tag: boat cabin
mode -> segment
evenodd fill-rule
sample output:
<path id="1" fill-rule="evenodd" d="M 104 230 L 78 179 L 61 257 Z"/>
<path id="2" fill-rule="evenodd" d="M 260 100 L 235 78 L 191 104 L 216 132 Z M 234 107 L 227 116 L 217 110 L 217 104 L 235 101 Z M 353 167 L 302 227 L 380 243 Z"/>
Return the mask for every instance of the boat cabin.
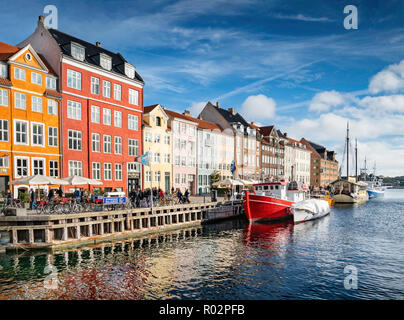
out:
<path id="1" fill-rule="evenodd" d="M 360 182 L 356 183 L 351 181 L 345 180 L 338 180 L 333 182 L 332 181 L 331 185 L 333 188 L 333 193 L 336 194 L 346 194 L 344 195 L 358 194 L 367 190 L 367 184 L 360 181 Z"/>
<path id="2" fill-rule="evenodd" d="M 255 194 L 259 195 L 268 196 L 276 198 L 295 202 L 304 200 L 308 198 L 308 194 L 309 190 L 305 184 L 299 183 L 295 181 L 288 183 L 285 181 L 280 181 L 276 182 L 272 182 L 255 184 L 253 185 Z"/>

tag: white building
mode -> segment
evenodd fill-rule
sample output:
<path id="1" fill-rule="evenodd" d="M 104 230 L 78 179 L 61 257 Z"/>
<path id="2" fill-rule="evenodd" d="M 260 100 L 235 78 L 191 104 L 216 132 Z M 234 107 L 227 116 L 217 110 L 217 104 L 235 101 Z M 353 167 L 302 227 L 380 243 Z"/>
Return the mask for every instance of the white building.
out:
<path id="1" fill-rule="evenodd" d="M 290 181 L 294 180 L 306 183 L 308 186 L 310 183 L 310 163 L 311 151 L 307 149 L 305 145 L 298 141 L 288 137 L 286 133 L 282 136 L 284 136 L 285 147 L 284 162 L 285 166 L 284 170 L 285 174 L 285 178 Z"/>

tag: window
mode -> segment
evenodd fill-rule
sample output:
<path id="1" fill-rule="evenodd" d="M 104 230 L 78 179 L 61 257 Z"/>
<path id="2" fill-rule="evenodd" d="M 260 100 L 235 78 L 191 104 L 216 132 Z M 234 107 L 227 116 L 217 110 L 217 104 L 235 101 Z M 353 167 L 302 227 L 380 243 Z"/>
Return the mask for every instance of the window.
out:
<path id="1" fill-rule="evenodd" d="M 100 123 L 100 107 L 96 106 L 91 106 L 91 122 L 96 123 Z"/>
<path id="2" fill-rule="evenodd" d="M 151 142 L 151 133 L 150 132 L 146 132 L 145 135 L 145 142 Z"/>
<path id="3" fill-rule="evenodd" d="M 129 156 L 137 156 L 138 154 L 138 140 L 133 139 L 129 139 Z"/>
<path id="4" fill-rule="evenodd" d="M 67 72 L 67 86 L 74 89 L 81 90 L 81 73 L 73 70 L 68 69 Z"/>
<path id="5" fill-rule="evenodd" d="M 26 95 L 18 92 L 15 92 L 14 96 L 15 100 L 15 108 L 26 110 Z"/>
<path id="6" fill-rule="evenodd" d="M 174 124 L 174 131 L 177 133 L 179 133 L 180 127 L 179 122 L 175 121 Z"/>
<path id="7" fill-rule="evenodd" d="M 128 117 L 128 129 L 134 130 L 138 130 L 138 116 L 129 114 Z"/>
<path id="8" fill-rule="evenodd" d="M 99 78 L 91 77 L 91 93 L 94 94 L 99 95 L 100 93 L 100 83 Z"/>
<path id="9" fill-rule="evenodd" d="M 161 118 L 160 117 L 156 117 L 156 126 L 161 126 Z"/>
<path id="10" fill-rule="evenodd" d="M 32 158 L 32 174 L 35 175 L 45 175 L 45 160 L 43 159 L 36 158 Z"/>
<path id="11" fill-rule="evenodd" d="M 166 163 L 170 163 L 170 154 L 165 154 L 164 157 L 164 162 Z"/>
<path id="12" fill-rule="evenodd" d="M 112 180 L 112 164 L 110 163 L 104 163 L 104 179 L 107 180 Z"/>
<path id="13" fill-rule="evenodd" d="M 80 120 L 82 119 L 81 103 L 74 101 L 72 101 L 68 100 L 67 105 L 67 117 L 71 119 Z"/>
<path id="14" fill-rule="evenodd" d="M 122 154 L 122 137 L 118 136 L 115 136 L 114 140 L 114 144 L 115 154 Z"/>
<path id="15" fill-rule="evenodd" d="M 112 139 L 110 135 L 105 135 L 103 136 L 104 146 L 104 153 L 112 153 Z"/>
<path id="16" fill-rule="evenodd" d="M 154 162 L 159 163 L 160 163 L 160 153 L 156 153 L 158 152 L 154 153 Z"/>
<path id="17" fill-rule="evenodd" d="M 8 120 L 6 120 L 0 119 L 0 141 L 4 142 L 8 142 L 9 138 L 9 131 Z"/>
<path id="18" fill-rule="evenodd" d="M 101 164 L 98 162 L 92 162 L 92 178 L 98 180 L 102 179 L 101 178 Z"/>
<path id="19" fill-rule="evenodd" d="M 131 65 L 127 63 L 125 63 L 125 73 L 129 78 L 134 79 L 135 75 L 135 68 Z"/>
<path id="20" fill-rule="evenodd" d="M 122 180 L 122 164 L 115 164 L 115 180 L 119 180 L 118 181 Z"/>
<path id="21" fill-rule="evenodd" d="M 114 98 L 115 100 L 119 100 L 120 102 L 121 98 L 121 85 L 115 84 L 114 85 Z"/>
<path id="22" fill-rule="evenodd" d="M 15 67 L 14 70 L 14 78 L 18 80 L 26 81 L 26 73 L 24 69 L 19 68 Z"/>
<path id="23" fill-rule="evenodd" d="M 110 70 L 111 70 L 112 66 L 112 61 L 111 57 L 110 57 L 106 55 L 100 54 L 100 66 L 105 69 Z"/>
<path id="24" fill-rule="evenodd" d="M 82 132 L 80 131 L 72 130 L 68 130 L 68 149 L 70 150 L 74 150 L 81 151 L 82 149 Z"/>
<path id="25" fill-rule="evenodd" d="M 9 102 L 8 104 L 8 91 L 6 90 L 0 89 L 0 106 L 8 106 Z"/>
<path id="26" fill-rule="evenodd" d="M 47 89 L 56 90 L 56 79 L 52 77 L 48 76 L 46 76 L 46 87 Z"/>
<path id="27" fill-rule="evenodd" d="M 18 144 L 23 144 L 28 145 L 28 123 L 27 121 L 19 120 L 15 120 L 15 127 L 14 125 L 15 131 L 15 143 Z"/>
<path id="28" fill-rule="evenodd" d="M 170 136 L 165 136 L 164 139 L 164 143 L 168 145 L 170 144 Z"/>
<path id="29" fill-rule="evenodd" d="M 114 111 L 114 125 L 117 127 L 122 127 L 122 113 L 119 111 Z"/>
<path id="30" fill-rule="evenodd" d="M 2 63 L 0 63 L 0 77 L 3 78 L 8 78 L 7 69 L 7 65 Z"/>
<path id="31" fill-rule="evenodd" d="M 145 178 L 146 182 L 151 182 L 151 171 L 146 171 L 146 175 Z"/>
<path id="32" fill-rule="evenodd" d="M 181 158 L 181 166 L 185 167 L 186 165 L 186 157 L 184 156 L 182 157 Z"/>
<path id="33" fill-rule="evenodd" d="M 109 109 L 104 108 L 103 111 L 103 124 L 106 125 L 111 125 L 111 110 Z"/>
<path id="34" fill-rule="evenodd" d="M 49 99 L 48 100 L 48 114 L 55 115 L 57 115 L 58 106 L 57 101 Z"/>
<path id="35" fill-rule="evenodd" d="M 42 98 L 40 97 L 32 96 L 32 105 L 31 107 L 32 111 L 38 112 L 42 112 Z"/>
<path id="36" fill-rule="evenodd" d="M 9 157 L 0 157 L 0 168 L 9 168 Z"/>
<path id="37" fill-rule="evenodd" d="M 156 171 L 155 174 L 155 179 L 153 179 L 157 182 L 160 182 L 161 180 L 161 172 L 160 171 Z"/>
<path id="38" fill-rule="evenodd" d="M 96 133 L 92 133 L 92 151 L 95 152 L 100 152 L 100 134 Z"/>
<path id="39" fill-rule="evenodd" d="M 49 163 L 49 175 L 52 177 L 59 177 L 59 165 L 58 161 L 50 160 Z"/>
<path id="40" fill-rule="evenodd" d="M 180 174 L 176 173 L 178 174 L 175 174 L 175 183 L 178 184 L 180 183 Z"/>
<path id="41" fill-rule="evenodd" d="M 74 58 L 81 61 L 84 61 L 85 55 L 85 48 L 75 43 L 71 43 L 71 54 L 73 57 Z"/>
<path id="42" fill-rule="evenodd" d="M 160 135 L 158 134 L 156 134 L 154 140 L 155 143 L 160 143 Z"/>
<path id="43" fill-rule="evenodd" d="M 15 157 L 15 170 L 16 177 L 30 176 L 29 175 L 29 158 L 25 157 Z"/>
<path id="44" fill-rule="evenodd" d="M 187 131 L 187 127 L 185 123 L 183 123 L 182 126 L 182 134 L 186 135 Z"/>
<path id="45" fill-rule="evenodd" d="M 186 183 L 186 174 L 181 174 L 181 183 L 184 184 Z"/>
<path id="46" fill-rule="evenodd" d="M 137 90 L 131 89 L 129 87 L 129 104 L 138 105 L 139 101 L 139 92 Z"/>
<path id="47" fill-rule="evenodd" d="M 178 166 L 180 165 L 180 156 L 175 156 L 175 165 Z"/>
<path id="48" fill-rule="evenodd" d="M 109 81 L 105 81 L 104 79 L 103 84 L 103 96 L 109 98 L 110 98 L 111 94 L 111 83 Z"/>
<path id="49" fill-rule="evenodd" d="M 189 128 L 189 134 L 190 136 L 194 136 L 195 134 L 195 127 L 191 126 Z"/>
<path id="50" fill-rule="evenodd" d="M 58 128 L 56 127 L 48 127 L 48 145 L 51 146 L 58 146 Z"/>
<path id="51" fill-rule="evenodd" d="M 42 85 L 42 75 L 38 73 L 35 72 L 31 72 L 31 81 L 33 84 Z"/>
<path id="52" fill-rule="evenodd" d="M 82 176 L 83 172 L 82 167 L 82 162 L 80 161 L 73 160 L 69 160 L 68 164 L 69 172 L 69 176 L 78 175 L 78 176 Z"/>

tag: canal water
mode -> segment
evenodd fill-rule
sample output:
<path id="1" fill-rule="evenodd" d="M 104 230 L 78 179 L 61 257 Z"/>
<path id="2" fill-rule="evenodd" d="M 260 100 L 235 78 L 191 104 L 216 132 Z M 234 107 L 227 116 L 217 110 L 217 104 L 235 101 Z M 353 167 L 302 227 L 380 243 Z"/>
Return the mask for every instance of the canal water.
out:
<path id="1" fill-rule="evenodd" d="M 136 239 L 101 244 L 52 253 L 35 253 L 23 252 L 16 255 L 0 255 L 0 299 L 235 299 L 404 299 L 404 190 L 390 190 L 386 191 L 385 198 L 371 200 L 362 205 L 346 205 L 333 208 L 331 214 L 319 220 L 296 225 L 290 223 L 249 225 L 244 219 L 233 220 Z"/>

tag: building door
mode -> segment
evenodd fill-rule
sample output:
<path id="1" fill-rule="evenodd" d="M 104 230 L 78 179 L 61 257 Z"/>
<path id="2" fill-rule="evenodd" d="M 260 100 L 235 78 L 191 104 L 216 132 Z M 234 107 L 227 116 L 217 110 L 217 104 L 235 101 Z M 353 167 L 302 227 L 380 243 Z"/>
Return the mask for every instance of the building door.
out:
<path id="1" fill-rule="evenodd" d="M 0 193 L 4 191 L 4 192 L 8 190 L 6 189 L 9 189 L 9 176 L 0 176 Z"/>
<path id="2" fill-rule="evenodd" d="M 137 178 L 129 178 L 128 181 L 128 194 L 133 190 L 138 189 L 136 188 L 140 188 L 139 179 Z"/>
<path id="3" fill-rule="evenodd" d="M 169 193 L 170 191 L 170 174 L 169 172 L 165 172 L 165 193 Z"/>

